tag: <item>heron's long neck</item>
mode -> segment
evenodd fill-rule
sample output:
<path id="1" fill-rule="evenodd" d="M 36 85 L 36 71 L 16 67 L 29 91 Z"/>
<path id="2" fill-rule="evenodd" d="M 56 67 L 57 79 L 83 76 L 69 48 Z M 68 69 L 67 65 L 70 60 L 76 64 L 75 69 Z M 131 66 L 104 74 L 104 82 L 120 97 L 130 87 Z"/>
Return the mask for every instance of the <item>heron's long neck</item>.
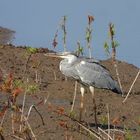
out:
<path id="1" fill-rule="evenodd" d="M 77 59 L 77 57 L 76 56 L 72 56 L 67 58 L 66 58 L 60 62 L 60 63 L 59 67 L 62 72 L 63 70 L 69 68 L 74 64 Z"/>
<path id="2" fill-rule="evenodd" d="M 72 57 L 67 58 L 69 64 L 73 64 L 77 59 L 77 57 L 73 55 L 70 56 Z"/>

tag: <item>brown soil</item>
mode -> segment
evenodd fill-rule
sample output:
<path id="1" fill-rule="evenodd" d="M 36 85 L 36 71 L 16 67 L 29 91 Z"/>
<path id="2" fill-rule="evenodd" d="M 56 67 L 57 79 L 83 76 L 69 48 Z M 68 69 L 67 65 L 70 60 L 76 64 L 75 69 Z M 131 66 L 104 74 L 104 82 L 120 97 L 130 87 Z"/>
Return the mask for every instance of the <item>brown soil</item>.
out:
<path id="1" fill-rule="evenodd" d="M 5 77 L 10 73 L 13 73 L 15 79 L 21 79 L 26 80 L 28 76 L 29 84 L 35 83 L 35 75 L 36 70 L 41 80 L 41 83 L 38 83 L 39 89 L 35 93 L 31 94 L 27 94 L 25 106 L 25 116 L 30 106 L 34 104 L 44 119 L 45 125 L 43 125 L 39 116 L 35 110 L 32 110 L 29 118 L 29 122 L 38 140 L 66 140 L 64 139 L 73 140 L 89 140 L 93 138 L 86 131 L 82 130 L 80 134 L 78 127 L 78 124 L 67 117 L 61 114 L 54 112 L 54 109 L 58 110 L 63 112 L 63 108 L 66 113 L 69 114 L 73 98 L 74 88 L 74 80 L 70 79 L 69 78 L 66 82 L 64 77 L 59 70 L 59 65 L 60 59 L 53 58 L 49 58 L 43 55 L 45 53 L 49 51 L 48 49 L 39 48 L 37 53 L 33 54 L 28 63 L 26 73 L 24 73 L 25 68 L 27 60 L 27 54 L 26 47 L 15 47 L 11 45 L 0 46 L 0 76 Z M 107 106 L 108 104 L 110 115 L 110 119 L 111 129 L 113 126 L 113 122 L 115 119 L 117 120 L 116 129 L 123 130 L 126 132 L 126 137 L 130 138 L 133 137 L 133 139 L 138 140 L 140 139 L 140 89 L 140 76 L 139 76 L 126 103 L 122 104 L 123 99 L 125 98 L 112 92 L 107 90 L 95 89 L 95 92 L 97 108 L 98 123 L 103 130 L 107 128 Z M 122 61 L 117 61 L 121 81 L 124 93 L 126 94 L 128 91 L 139 69 L 133 65 Z M 92 103 L 91 95 L 87 89 L 84 102 L 85 104 L 83 118 L 83 123 L 92 129 L 95 129 L 94 122 L 93 104 Z M 6 140 L 15 139 L 11 137 L 11 121 L 10 117 L 11 109 L 8 109 L 8 113 L 6 115 L 3 126 L 3 133 L 2 133 Z M 76 99 L 76 103 L 74 109 L 74 115 L 77 120 L 79 115 L 80 95 L 79 89 L 80 85 L 78 85 L 78 91 Z M 116 79 L 115 70 L 110 59 L 100 62 L 109 69 L 113 77 Z M 7 97 L 4 93 L 0 93 L 0 109 L 2 109 Z M 22 105 L 23 97 L 23 93 L 18 97 L 17 101 L 19 105 Z M 44 105 L 44 100 L 48 101 Z M 118 136 L 120 135 L 123 133 L 119 133 Z M 0 120 L 3 118 L 0 116 Z M 3 82 L 1 78 L 1 83 Z"/>

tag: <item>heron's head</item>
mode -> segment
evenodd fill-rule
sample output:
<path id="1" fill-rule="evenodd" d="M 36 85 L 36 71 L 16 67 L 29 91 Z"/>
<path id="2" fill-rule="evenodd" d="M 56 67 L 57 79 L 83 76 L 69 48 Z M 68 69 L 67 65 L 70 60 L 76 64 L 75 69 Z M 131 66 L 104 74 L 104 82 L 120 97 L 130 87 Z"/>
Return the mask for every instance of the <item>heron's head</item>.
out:
<path id="1" fill-rule="evenodd" d="M 75 53 L 69 52 L 61 52 L 57 53 L 46 53 L 45 56 L 54 57 L 65 59 L 67 59 L 69 63 L 70 63 L 76 59 L 77 57 Z"/>

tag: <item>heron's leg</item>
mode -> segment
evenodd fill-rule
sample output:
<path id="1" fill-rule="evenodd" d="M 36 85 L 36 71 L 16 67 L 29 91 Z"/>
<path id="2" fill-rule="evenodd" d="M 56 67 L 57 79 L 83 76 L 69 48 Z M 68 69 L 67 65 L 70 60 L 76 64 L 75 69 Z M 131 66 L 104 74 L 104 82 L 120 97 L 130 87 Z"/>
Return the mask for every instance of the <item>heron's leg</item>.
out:
<path id="1" fill-rule="evenodd" d="M 84 104 L 84 94 L 85 90 L 83 86 L 82 85 L 80 89 L 81 93 L 81 99 L 80 108 L 80 112 L 79 121 L 83 120 L 82 119 L 82 115 Z"/>
<path id="2" fill-rule="evenodd" d="M 97 109 L 95 99 L 94 87 L 90 86 L 89 89 L 92 95 L 93 105 L 94 112 L 94 116 L 95 124 L 96 128 L 98 128 L 97 117 Z"/>

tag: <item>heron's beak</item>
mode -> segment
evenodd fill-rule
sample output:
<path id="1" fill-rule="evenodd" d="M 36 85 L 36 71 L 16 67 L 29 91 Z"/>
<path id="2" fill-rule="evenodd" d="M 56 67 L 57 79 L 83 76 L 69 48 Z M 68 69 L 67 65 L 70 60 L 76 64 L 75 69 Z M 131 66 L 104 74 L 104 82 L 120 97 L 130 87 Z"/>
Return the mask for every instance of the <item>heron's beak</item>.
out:
<path id="1" fill-rule="evenodd" d="M 63 58 L 64 55 L 57 53 L 47 53 L 43 55 L 45 55 L 45 56 L 58 58 Z"/>

